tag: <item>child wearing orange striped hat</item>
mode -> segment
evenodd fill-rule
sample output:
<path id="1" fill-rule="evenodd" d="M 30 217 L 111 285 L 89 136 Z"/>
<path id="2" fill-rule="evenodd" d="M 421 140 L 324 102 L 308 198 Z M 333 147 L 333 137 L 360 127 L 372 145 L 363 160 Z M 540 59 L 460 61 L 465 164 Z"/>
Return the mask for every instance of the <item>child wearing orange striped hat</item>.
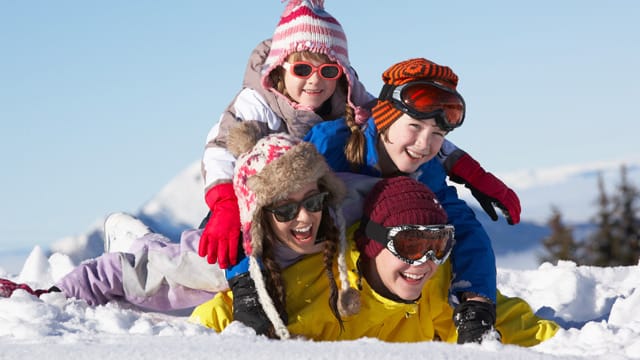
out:
<path id="1" fill-rule="evenodd" d="M 382 75 L 384 84 L 371 118 L 363 129 L 350 127 L 344 120 L 324 122 L 315 126 L 304 139 L 314 143 L 335 171 L 348 171 L 356 166 L 359 172 L 371 176 L 388 177 L 401 175 L 413 177 L 431 188 L 446 211 L 451 222 L 456 228 L 457 243 L 452 252 L 453 277 L 450 289 L 451 300 L 454 305 L 459 333 L 458 342 L 478 341 L 485 332 L 491 331 L 495 323 L 496 285 L 495 257 L 489 237 L 464 201 L 458 198 L 455 188 L 446 184 L 446 172 L 443 166 L 436 158 L 442 150 L 446 135 L 451 131 L 462 125 L 465 118 L 465 101 L 457 91 L 458 77 L 450 68 L 422 58 L 417 58 L 400 62 L 388 68 Z M 517 198 L 511 190 L 505 187 L 504 197 L 517 203 Z M 349 142 L 358 137 L 363 139 L 355 146 Z"/>

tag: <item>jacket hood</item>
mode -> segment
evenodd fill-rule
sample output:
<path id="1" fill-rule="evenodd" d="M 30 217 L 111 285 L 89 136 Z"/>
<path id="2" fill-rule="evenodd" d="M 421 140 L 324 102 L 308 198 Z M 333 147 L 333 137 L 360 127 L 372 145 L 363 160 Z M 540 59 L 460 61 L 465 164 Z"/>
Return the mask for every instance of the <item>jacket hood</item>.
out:
<path id="1" fill-rule="evenodd" d="M 331 99 L 331 113 L 323 118 L 314 112 L 300 106 L 273 88 L 263 86 L 262 79 L 268 75 L 262 72 L 270 50 L 271 39 L 267 39 L 258 44 L 254 49 L 249 57 L 243 81 L 243 87 L 254 89 L 266 100 L 269 106 L 287 125 L 289 131 L 295 136 L 302 138 L 312 126 L 322 121 L 336 119 L 344 117 L 347 100 L 347 94 L 338 87 Z M 356 123 L 363 124 L 370 117 L 371 109 L 376 102 L 376 98 L 367 92 L 363 84 L 356 78 L 354 70 L 350 68 L 344 71 L 349 74 L 348 85 L 351 98 L 349 102 L 355 109 Z"/>

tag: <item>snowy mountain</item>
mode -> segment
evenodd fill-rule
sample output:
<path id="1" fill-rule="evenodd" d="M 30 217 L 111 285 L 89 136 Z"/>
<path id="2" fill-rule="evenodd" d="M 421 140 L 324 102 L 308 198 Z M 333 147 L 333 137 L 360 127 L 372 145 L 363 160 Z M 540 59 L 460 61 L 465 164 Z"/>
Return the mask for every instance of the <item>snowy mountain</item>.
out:
<path id="1" fill-rule="evenodd" d="M 468 202 L 475 210 L 478 218 L 491 237 L 498 260 L 498 266 L 511 268 L 528 269 L 537 267 L 538 263 L 537 257 L 540 251 L 540 240 L 549 234 L 546 222 L 550 216 L 552 204 L 560 209 L 566 222 L 580 229 L 588 227 L 589 219 L 597 212 L 594 203 L 598 195 L 597 186 L 598 173 L 602 172 L 607 190 L 611 192 L 619 182 L 621 165 L 626 164 L 628 171 L 628 178 L 640 186 L 640 158 L 615 161 L 565 166 L 546 169 L 522 171 L 497 175 L 513 188 L 519 196 L 522 204 L 522 222 L 512 227 L 502 217 L 494 223 L 478 206 L 476 201 L 464 187 L 454 184 L 458 188 L 460 196 Z M 194 162 L 174 178 L 151 200 L 141 206 L 140 211 L 136 215 L 156 231 L 163 233 L 176 240 L 182 230 L 198 226 L 200 222 L 207 212 L 202 193 L 202 180 L 199 162 Z M 87 232 L 79 236 L 65 238 L 52 244 L 50 250 L 69 255 L 73 261 L 78 262 L 84 259 L 97 256 L 103 252 L 103 239 L 102 224 L 105 219 L 99 219 Z"/>

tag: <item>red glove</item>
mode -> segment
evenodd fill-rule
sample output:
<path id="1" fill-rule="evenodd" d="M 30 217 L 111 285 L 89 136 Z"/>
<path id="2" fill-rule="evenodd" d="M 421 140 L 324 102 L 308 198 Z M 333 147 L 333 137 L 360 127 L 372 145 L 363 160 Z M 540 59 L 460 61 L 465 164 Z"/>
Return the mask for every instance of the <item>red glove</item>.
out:
<path id="1" fill-rule="evenodd" d="M 467 187 L 493 221 L 497 221 L 498 217 L 494 207 L 498 207 L 506 218 L 508 223 L 512 225 L 519 223 L 521 208 L 519 199 L 515 192 L 508 187 L 499 179 L 492 174 L 484 170 L 479 163 L 466 153 L 458 158 L 451 168 L 450 179 L 456 183 L 463 184 Z"/>
<path id="2" fill-rule="evenodd" d="M 202 234 L 199 245 L 199 255 L 207 258 L 208 263 L 213 264 L 217 261 L 221 269 L 226 269 L 237 263 L 241 229 L 239 209 L 232 183 L 223 183 L 210 188 L 206 194 L 205 199 L 210 209 L 210 216 Z"/>

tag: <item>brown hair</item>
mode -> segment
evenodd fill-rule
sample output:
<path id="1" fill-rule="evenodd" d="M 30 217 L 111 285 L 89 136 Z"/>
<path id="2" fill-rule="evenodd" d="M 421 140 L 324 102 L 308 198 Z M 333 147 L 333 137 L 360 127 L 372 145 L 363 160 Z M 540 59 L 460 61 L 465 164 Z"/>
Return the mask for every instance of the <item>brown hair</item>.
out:
<path id="1" fill-rule="evenodd" d="M 269 222 L 265 212 L 262 212 L 261 222 L 264 230 L 265 229 L 262 260 L 265 270 L 267 290 L 270 296 L 273 300 L 276 308 L 281 316 L 287 314 L 286 307 L 286 287 L 282 275 L 282 270 L 275 260 L 274 251 L 275 244 L 280 241 L 275 234 Z M 317 237 L 324 237 L 323 248 L 323 260 L 325 273 L 329 281 L 330 292 L 328 301 L 331 311 L 342 329 L 344 328 L 343 323 L 338 306 L 338 298 L 339 292 L 338 287 L 333 270 L 333 264 L 337 253 L 339 238 L 339 229 L 335 224 L 327 206 L 323 209 Z M 275 332 L 271 331 L 268 333 L 272 334 Z"/>

